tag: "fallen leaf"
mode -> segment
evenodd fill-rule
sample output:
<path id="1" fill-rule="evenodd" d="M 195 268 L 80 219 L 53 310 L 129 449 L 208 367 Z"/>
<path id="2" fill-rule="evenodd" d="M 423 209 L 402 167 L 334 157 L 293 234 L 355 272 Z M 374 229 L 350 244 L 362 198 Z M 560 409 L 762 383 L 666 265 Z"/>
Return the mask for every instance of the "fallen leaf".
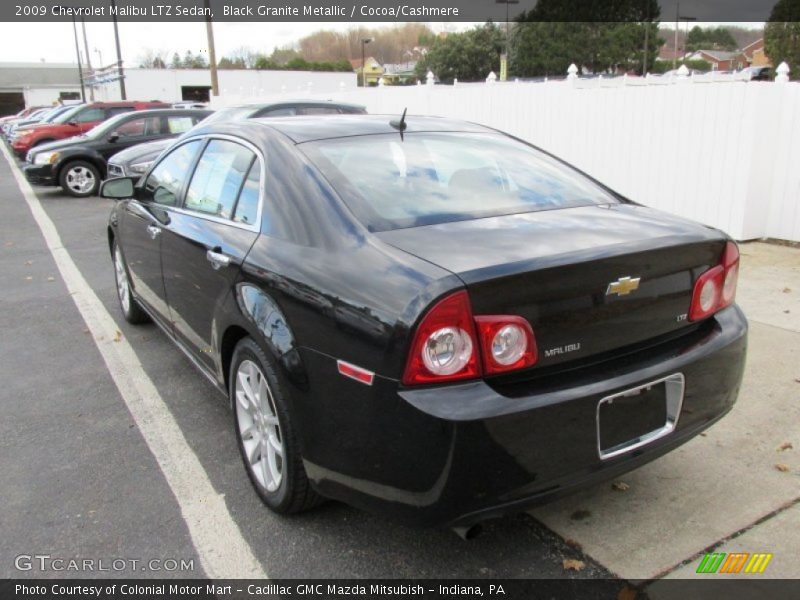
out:
<path id="1" fill-rule="evenodd" d="M 117 330 L 115 336 L 113 340 L 114 342 L 118 342 L 121 340 L 122 336 L 122 332 L 119 330 Z"/>
<path id="2" fill-rule="evenodd" d="M 795 378 L 795 380 L 793 380 L 797 383 L 800 383 L 800 378 Z"/>
<path id="3" fill-rule="evenodd" d="M 582 545 L 578 542 L 575 540 L 571 538 L 567 538 L 566 540 L 565 538 L 565 544 L 570 547 L 577 550 L 581 550 L 582 549 Z"/>
<path id="4" fill-rule="evenodd" d="M 627 586 L 620 591 L 617 596 L 617 600 L 635 600 L 637 597 L 637 590 L 629 586 Z"/>
<path id="5" fill-rule="evenodd" d="M 49 276 L 48 278 L 47 276 L 47 281 L 51 282 L 55 281 L 55 278 L 51 276 Z"/>
<path id="6" fill-rule="evenodd" d="M 582 520 L 587 518 L 591 516 L 590 510 L 580 509 L 573 512 L 569 517 L 573 520 Z"/>
<path id="7" fill-rule="evenodd" d="M 790 467 L 788 465 L 781 463 L 779 463 L 775 465 L 776 469 L 781 472 L 788 472 L 790 471 Z"/>
<path id="8" fill-rule="evenodd" d="M 24 279 L 26 279 L 26 281 L 30 281 L 34 278 L 32 276 L 28 276 Z"/>
<path id="9" fill-rule="evenodd" d="M 786 314 L 789 314 L 790 312 L 791 311 L 787 309 L 787 310 L 782 311 Z"/>
<path id="10" fill-rule="evenodd" d="M 612 483 L 612 488 L 613 490 L 623 492 L 629 490 L 630 486 L 624 482 L 620 481 L 619 481 Z"/>
<path id="11" fill-rule="evenodd" d="M 577 572 L 582 571 L 585 567 L 585 562 L 575 559 L 563 559 L 563 568 L 566 570 L 573 570 Z"/>
<path id="12" fill-rule="evenodd" d="M 778 447 L 778 451 L 781 451 L 793 449 L 793 446 L 791 442 L 784 442 Z"/>
<path id="13" fill-rule="evenodd" d="M 702 431 L 699 435 L 703 437 L 707 437 L 707 433 L 703 432 Z"/>
<path id="14" fill-rule="evenodd" d="M 28 260 L 30 261 L 26 261 L 25 264 L 27 266 L 29 266 L 33 264 L 32 261 Z"/>
<path id="15" fill-rule="evenodd" d="M 783 293 L 790 293 L 791 291 L 791 289 L 787 287 L 786 287 L 783 289 Z"/>

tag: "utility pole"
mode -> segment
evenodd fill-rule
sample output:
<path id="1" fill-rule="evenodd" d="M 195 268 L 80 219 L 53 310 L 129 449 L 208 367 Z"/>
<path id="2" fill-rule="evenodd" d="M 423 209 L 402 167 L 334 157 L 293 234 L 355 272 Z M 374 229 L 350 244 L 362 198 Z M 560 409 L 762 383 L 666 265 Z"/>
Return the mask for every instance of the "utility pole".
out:
<path id="1" fill-rule="evenodd" d="M 676 6 L 675 29 L 674 42 L 673 71 L 677 68 L 678 39 L 679 17 L 679 3 L 677 3 Z"/>
<path id="2" fill-rule="evenodd" d="M 117 60 L 117 67 L 120 86 L 120 93 L 122 101 L 127 99 L 124 77 L 123 64 L 121 54 L 120 42 L 118 30 L 118 25 L 116 15 L 116 10 L 112 10 L 112 14 Z M 114 9 L 116 9 L 116 5 L 115 0 L 111 0 L 111 4 Z"/>
<path id="3" fill-rule="evenodd" d="M 648 61 L 649 39 L 650 18 L 649 9 L 649 3 L 645 10 L 645 36 L 643 54 L 643 58 L 642 77 L 646 77 L 647 73 Z"/>
<path id="4" fill-rule="evenodd" d="M 89 88 L 90 100 L 95 101 L 94 88 L 94 80 L 93 82 L 94 75 L 91 63 L 88 43 L 85 24 L 85 20 L 82 16 L 81 20 L 82 22 L 82 30 L 84 45 L 87 69 L 87 75 L 90 79 L 88 86 Z"/>
<path id="5" fill-rule="evenodd" d="M 506 8 L 505 31 L 505 50 L 501 55 L 500 75 L 499 80 L 502 81 L 507 81 L 508 63 L 509 51 L 510 47 L 509 26 L 509 4 L 519 4 L 519 0 L 495 0 L 495 4 L 505 4 Z"/>
<path id="6" fill-rule="evenodd" d="M 207 8 L 206 25 L 209 59 L 211 83 L 211 92 L 212 96 L 219 96 L 219 89 L 217 67 L 212 23 L 210 13 L 209 0 L 205 0 L 205 7 Z"/>
<path id="7" fill-rule="evenodd" d="M 73 27 L 75 46 L 78 71 L 81 93 L 81 98 L 84 103 L 86 101 L 84 84 L 83 79 L 83 75 L 78 39 L 77 29 L 75 17 L 73 15 Z"/>

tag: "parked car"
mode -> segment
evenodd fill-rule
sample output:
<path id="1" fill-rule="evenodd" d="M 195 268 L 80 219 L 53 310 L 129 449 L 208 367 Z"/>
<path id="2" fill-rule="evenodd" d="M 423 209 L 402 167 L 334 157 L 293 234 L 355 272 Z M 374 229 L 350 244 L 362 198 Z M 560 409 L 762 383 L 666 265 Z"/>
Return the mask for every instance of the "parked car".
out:
<path id="1" fill-rule="evenodd" d="M 770 66 L 752 66 L 744 69 L 742 73 L 745 79 L 751 81 L 771 81 L 775 78 Z"/>
<path id="2" fill-rule="evenodd" d="M 104 122 L 85 134 L 67 139 L 38 146 L 28 152 L 23 170 L 28 181 L 32 184 L 42 186 L 60 186 L 66 194 L 77 197 L 84 197 L 96 194 L 102 179 L 106 177 L 106 160 L 120 150 L 145 142 L 160 140 L 167 142 L 190 129 L 213 112 L 206 110 L 170 109 L 156 109 L 121 114 Z"/>
<path id="3" fill-rule="evenodd" d="M 208 103 L 191 101 L 180 101 L 172 104 L 173 108 L 198 109 L 208 109 Z"/>
<path id="4" fill-rule="evenodd" d="M 80 105 L 63 113 L 51 123 L 28 125 L 24 130 L 19 130 L 20 134 L 10 145 L 19 158 L 23 158 L 32 147 L 41 144 L 71 137 L 85 132 L 91 129 L 101 122 L 122 113 L 153 108 L 169 108 L 169 105 L 159 102 L 98 102 Z"/>
<path id="5" fill-rule="evenodd" d="M 228 398 L 243 462 L 257 494 L 273 511 L 288 513 L 307 509 L 326 497 L 416 523 L 468 526 L 487 517 L 515 511 L 630 470 L 683 444 L 725 415 L 736 401 L 745 362 L 747 321 L 734 302 L 739 257 L 736 244 L 721 231 L 636 204 L 548 154 L 495 130 L 464 122 L 425 117 L 343 116 L 323 118 L 262 119 L 204 123 L 169 148 L 138 183 L 132 178 L 110 179 L 100 188 L 104 197 L 117 198 L 107 225 L 121 311 L 131 324 L 153 319 Z"/>
<path id="6" fill-rule="evenodd" d="M 40 106 L 33 106 L 22 109 L 17 113 L 11 115 L 7 115 L 0 118 L 0 126 L 12 120 L 22 119 L 31 114 L 37 111 L 48 107 Z"/>
<path id="7" fill-rule="evenodd" d="M 46 109 L 41 113 L 38 111 L 23 119 L 13 120 L 3 124 L 2 129 L 3 134 L 10 143 L 12 141 L 18 137 L 20 130 L 25 131 L 30 128 L 26 126 L 37 124 L 50 123 L 54 122 L 57 117 L 72 109 L 74 106 L 65 106 L 62 105 Z"/>
<path id="8" fill-rule="evenodd" d="M 285 116 L 294 116 L 300 114 L 310 114 L 310 111 L 318 111 L 318 114 L 367 114 L 364 106 L 342 103 L 295 100 L 290 100 L 277 103 L 258 104 L 230 107 L 216 112 L 210 119 L 214 121 L 228 120 L 242 118 L 251 118 Z M 138 176 L 144 173 L 167 146 L 171 144 L 171 140 L 161 140 L 139 145 L 114 155 L 108 162 L 108 176 Z"/>

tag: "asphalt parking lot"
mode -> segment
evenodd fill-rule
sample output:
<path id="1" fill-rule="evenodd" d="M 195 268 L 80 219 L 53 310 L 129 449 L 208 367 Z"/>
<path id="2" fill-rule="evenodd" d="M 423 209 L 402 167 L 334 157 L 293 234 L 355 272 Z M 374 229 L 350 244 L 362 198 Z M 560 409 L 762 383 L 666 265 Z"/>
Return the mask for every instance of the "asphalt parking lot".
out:
<path id="1" fill-rule="evenodd" d="M 773 552 L 766 577 L 800 577 L 796 559 L 800 552 L 800 370 L 800 249 L 760 243 L 744 244 L 738 298 L 751 323 L 748 363 L 740 401 L 728 417 L 682 448 L 621 478 L 520 516 L 489 522 L 479 538 L 466 543 L 448 531 L 410 529 L 332 502 L 308 514 L 287 518 L 271 514 L 252 491 L 238 455 L 226 402 L 155 326 L 133 327 L 124 322 L 119 312 L 105 229 L 111 202 L 99 198 L 73 199 L 54 189 L 35 189 L 36 198 L 26 199 L 8 159 L 0 159 L 0 268 L 4 283 L 0 314 L 3 392 L 0 446 L 0 577 L 59 576 L 58 571 L 16 570 L 15 556 L 40 553 L 77 558 L 175 559 L 193 562 L 193 569 L 157 572 L 129 566 L 116 575 L 195 577 L 212 576 L 439 578 L 476 577 L 594 578 L 616 576 L 633 581 L 647 580 L 650 597 L 659 597 L 659 579 L 692 576 L 704 550 Z M 113 374 L 122 356 L 130 387 Z M 174 428 L 154 424 L 147 416 L 167 415 Z M 180 481 L 180 474 L 201 473 L 203 482 Z M 175 450 L 185 450 L 190 462 L 175 464 Z M 232 527 L 233 537 L 216 534 L 216 526 Z M 151 389 L 141 409 L 136 393 Z M 113 328 L 95 326 L 111 316 Z M 564 559 L 576 559 L 572 569 L 565 568 Z M 77 277 L 89 288 L 74 285 Z"/>

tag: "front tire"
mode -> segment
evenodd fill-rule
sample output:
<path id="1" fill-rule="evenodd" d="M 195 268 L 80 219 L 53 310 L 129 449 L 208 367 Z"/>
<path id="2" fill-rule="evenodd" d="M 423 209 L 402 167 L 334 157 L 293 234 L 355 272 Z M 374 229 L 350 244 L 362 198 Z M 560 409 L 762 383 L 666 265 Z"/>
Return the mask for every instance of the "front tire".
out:
<path id="1" fill-rule="evenodd" d="M 243 338 L 234 350 L 229 379 L 229 395 L 233 408 L 234 426 L 240 452 L 250 481 L 261 499 L 270 509 L 282 515 L 305 511 L 319 504 L 323 499 L 311 487 L 305 472 L 293 422 L 283 389 L 272 361 L 251 338 Z"/>
<path id="2" fill-rule="evenodd" d="M 126 265 L 120 249 L 116 241 L 112 242 L 112 255 L 114 264 L 115 278 L 119 303 L 124 317 L 126 321 L 132 324 L 142 324 L 150 321 L 149 316 L 144 311 L 133 296 L 131 290 Z"/>
<path id="3" fill-rule="evenodd" d="M 86 161 L 78 160 L 67 163 L 61 170 L 59 176 L 59 184 L 65 193 L 74 197 L 88 197 L 96 194 L 99 188 L 101 177 L 100 173 L 96 166 Z"/>

